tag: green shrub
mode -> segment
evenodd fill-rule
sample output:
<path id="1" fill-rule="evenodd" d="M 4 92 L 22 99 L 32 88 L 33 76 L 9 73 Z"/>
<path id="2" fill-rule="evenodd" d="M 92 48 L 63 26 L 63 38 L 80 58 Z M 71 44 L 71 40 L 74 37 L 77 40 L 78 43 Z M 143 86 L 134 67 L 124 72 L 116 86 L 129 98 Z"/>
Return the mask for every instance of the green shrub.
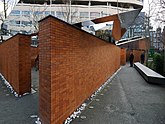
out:
<path id="1" fill-rule="evenodd" d="M 147 61 L 146 66 L 153 70 L 154 70 L 154 65 L 153 61 Z"/>
<path id="2" fill-rule="evenodd" d="M 154 53 L 153 62 L 153 67 L 154 71 L 155 71 L 160 74 L 163 75 L 163 56 L 160 54 L 156 53 L 155 55 Z"/>

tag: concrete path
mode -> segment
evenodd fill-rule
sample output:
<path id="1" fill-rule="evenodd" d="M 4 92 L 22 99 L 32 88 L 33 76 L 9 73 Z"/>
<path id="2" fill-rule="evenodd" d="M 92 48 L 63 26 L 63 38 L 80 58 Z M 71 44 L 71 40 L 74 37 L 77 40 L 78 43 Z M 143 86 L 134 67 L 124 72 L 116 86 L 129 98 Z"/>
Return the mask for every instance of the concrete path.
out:
<path id="1" fill-rule="evenodd" d="M 71 124 L 165 124 L 165 86 L 155 85 L 148 84 L 139 74 L 134 68 L 128 66 L 124 66 L 120 71 L 104 89 L 96 97 L 87 107 L 82 113 L 79 118 L 76 118 L 73 122 L 72 120 Z"/>
<path id="2" fill-rule="evenodd" d="M 165 86 L 155 85 L 148 84 L 139 74 L 135 69 L 128 66 L 124 66 L 120 71 L 105 88 L 102 92 L 99 93 L 96 97 L 87 107 L 82 113 L 79 118 L 75 119 L 71 124 L 165 124 Z M 36 93 L 19 98 L 14 97 L 8 90 L 4 85 L 4 84 L 0 82 L 0 124 L 34 124 L 36 118 L 31 115 L 38 115 L 38 90 Z M 37 79 L 36 77 L 38 72 L 33 71 L 32 75 L 34 79 L 33 82 L 36 82 L 32 85 L 36 91 L 38 88 Z"/>
<path id="3" fill-rule="evenodd" d="M 16 98 L 13 94 L 10 93 L 9 89 L 7 89 L 5 85 L 0 81 L 0 124 L 34 124 L 36 120 L 37 120 L 36 115 L 38 115 L 38 93 L 37 88 L 38 90 L 38 80 L 37 75 L 38 77 L 38 72 L 34 71 L 34 68 L 32 71 L 33 82 L 32 85 L 33 89 L 37 91 L 37 92 L 36 92 L 32 94 L 24 96 L 20 98 Z"/>

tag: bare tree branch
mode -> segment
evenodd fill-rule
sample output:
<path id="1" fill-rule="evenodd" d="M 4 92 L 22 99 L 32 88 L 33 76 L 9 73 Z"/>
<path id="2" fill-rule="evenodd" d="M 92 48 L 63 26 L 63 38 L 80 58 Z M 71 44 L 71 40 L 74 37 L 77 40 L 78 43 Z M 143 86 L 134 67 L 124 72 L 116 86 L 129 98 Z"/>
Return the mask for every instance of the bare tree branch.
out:
<path id="1" fill-rule="evenodd" d="M 73 23 L 72 22 L 77 12 L 77 8 L 74 8 L 74 9 L 71 7 L 73 2 L 75 1 L 73 0 L 62 0 L 62 1 L 65 5 L 61 7 L 63 13 L 62 14 L 65 21 L 69 23 Z"/>
<path id="2" fill-rule="evenodd" d="M 30 8 L 31 16 L 28 17 L 28 20 L 31 21 L 32 21 L 32 25 L 35 29 L 35 32 L 38 32 L 39 30 L 39 26 L 38 28 L 39 24 L 38 26 L 38 21 L 44 17 L 45 17 L 44 14 L 44 13 L 47 9 L 48 7 L 46 3 L 44 7 L 44 9 L 43 7 L 41 11 L 41 8 L 37 7 L 36 7 L 33 5 L 32 4 Z M 38 12 L 40 13 L 37 13 Z"/>

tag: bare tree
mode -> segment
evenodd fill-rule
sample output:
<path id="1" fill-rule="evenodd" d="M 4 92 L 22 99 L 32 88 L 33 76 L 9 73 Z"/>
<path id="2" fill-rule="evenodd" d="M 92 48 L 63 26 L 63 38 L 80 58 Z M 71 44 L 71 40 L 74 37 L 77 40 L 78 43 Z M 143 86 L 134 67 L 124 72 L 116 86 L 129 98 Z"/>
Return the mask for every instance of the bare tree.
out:
<path id="1" fill-rule="evenodd" d="M 11 8 L 13 8 L 17 2 L 17 0 L 0 0 L 3 3 L 3 12 L 2 12 L 3 14 L 1 14 L 1 17 L 3 17 L 3 19 L 6 19 L 7 18 L 7 15 L 9 12 L 8 11 L 11 10 Z M 10 9 L 9 9 L 10 8 Z"/>
<path id="2" fill-rule="evenodd" d="M 157 16 L 156 21 L 159 21 L 161 23 L 165 23 L 165 16 L 164 18 L 165 10 L 165 0 L 159 0 L 159 3 L 158 1 L 157 5 L 159 8 L 159 10 L 157 12 Z"/>
<path id="3" fill-rule="evenodd" d="M 7 11 L 9 7 L 9 3 L 8 5 L 9 0 L 3 0 L 4 6 L 4 11 L 3 9 L 4 12 L 4 16 L 6 20 L 7 17 Z"/>
<path id="4" fill-rule="evenodd" d="M 7 17 L 7 14 L 8 10 L 12 5 L 11 0 L 1 0 L 2 3 L 3 1 L 3 10 L 0 14 L 0 20 L 1 28 L 0 26 L 1 31 L 0 29 L 0 36 L 1 34 L 0 38 L 2 42 L 3 41 L 3 37 L 2 34 L 5 34 L 6 31 L 2 28 L 3 26 L 1 25 L 4 25 L 4 22 Z"/>
<path id="5" fill-rule="evenodd" d="M 164 18 L 165 12 L 165 0 L 159 0 L 159 3 L 158 1 L 157 5 L 159 8 L 159 10 L 157 12 L 157 16 L 156 21 L 157 21 L 161 24 L 165 24 L 165 16 Z M 164 74 L 165 76 L 165 30 L 164 28 L 162 35 L 162 40 L 161 41 L 163 45 L 164 51 L 164 69 L 163 67 Z"/>
<path id="6" fill-rule="evenodd" d="M 75 1 L 73 0 L 62 0 L 62 1 L 65 5 L 61 7 L 64 20 L 69 23 L 73 23 L 73 20 L 76 15 L 77 12 L 77 8 L 72 8 L 72 3 Z"/>
<path id="7" fill-rule="evenodd" d="M 148 7 L 147 14 L 145 18 L 146 18 L 146 23 L 145 21 L 146 25 L 146 31 L 148 32 L 145 32 L 149 35 L 148 36 L 151 43 L 150 29 L 151 29 L 151 20 L 153 20 L 155 18 L 156 8 L 155 6 L 156 4 L 155 0 L 148 0 Z"/>
<path id="8" fill-rule="evenodd" d="M 152 40 L 151 37 L 151 33 L 152 29 L 153 29 L 151 25 L 151 21 L 155 18 L 156 7 L 154 6 L 156 5 L 155 0 L 148 0 L 148 6 L 146 11 L 145 20 L 144 18 L 145 23 L 144 21 L 144 26 L 145 36 L 148 37 L 150 44 L 150 48 L 152 44 L 151 45 Z M 146 59 L 148 62 L 148 55 L 147 53 Z M 145 52 L 148 53 L 148 51 Z"/>
<path id="9" fill-rule="evenodd" d="M 45 6 L 41 8 L 42 7 L 37 7 L 33 5 L 30 6 L 30 13 L 31 11 L 29 18 L 28 16 L 29 21 L 32 21 L 32 26 L 34 27 L 35 31 L 35 33 L 39 31 L 39 27 L 38 22 L 39 20 L 45 17 L 45 13 L 44 13 L 47 9 L 48 7 L 46 3 Z"/>

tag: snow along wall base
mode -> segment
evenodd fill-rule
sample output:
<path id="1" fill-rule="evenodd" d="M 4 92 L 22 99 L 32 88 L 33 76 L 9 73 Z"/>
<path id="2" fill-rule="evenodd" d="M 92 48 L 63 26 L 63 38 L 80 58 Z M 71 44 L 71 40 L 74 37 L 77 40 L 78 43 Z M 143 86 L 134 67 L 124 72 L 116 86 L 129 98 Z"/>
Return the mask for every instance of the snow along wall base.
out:
<path id="1" fill-rule="evenodd" d="M 40 79 L 39 80 L 40 83 L 39 88 L 39 116 L 41 120 L 42 124 L 63 124 L 67 117 L 72 113 L 89 97 L 115 72 L 119 69 L 120 65 L 120 48 L 110 43 L 108 43 L 92 35 L 58 19 L 51 16 L 49 16 L 40 21 L 39 28 L 40 28 L 39 35 L 39 58 L 40 62 L 39 65 L 40 69 L 39 74 Z"/>

